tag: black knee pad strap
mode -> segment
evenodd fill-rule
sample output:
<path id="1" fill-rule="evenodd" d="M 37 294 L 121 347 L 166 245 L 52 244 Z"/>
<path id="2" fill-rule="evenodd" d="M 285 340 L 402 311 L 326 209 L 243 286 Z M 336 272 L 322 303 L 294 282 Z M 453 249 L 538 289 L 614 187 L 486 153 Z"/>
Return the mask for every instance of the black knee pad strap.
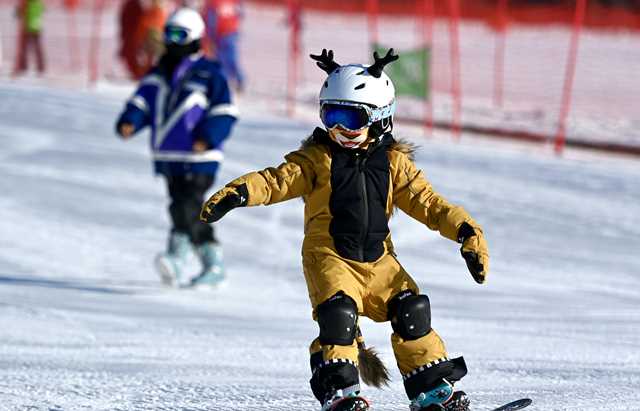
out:
<path id="1" fill-rule="evenodd" d="M 322 345 L 351 345 L 356 337 L 357 313 L 357 307 L 354 301 L 348 296 L 344 294 L 337 294 L 317 306 L 317 315 L 320 331 L 319 340 Z"/>
<path id="2" fill-rule="evenodd" d="M 431 330 L 431 320 L 430 303 L 427 295 L 416 295 L 408 290 L 402 292 L 394 297 L 388 304 L 388 311 L 393 330 L 405 340 L 415 340 L 428 334 Z"/>

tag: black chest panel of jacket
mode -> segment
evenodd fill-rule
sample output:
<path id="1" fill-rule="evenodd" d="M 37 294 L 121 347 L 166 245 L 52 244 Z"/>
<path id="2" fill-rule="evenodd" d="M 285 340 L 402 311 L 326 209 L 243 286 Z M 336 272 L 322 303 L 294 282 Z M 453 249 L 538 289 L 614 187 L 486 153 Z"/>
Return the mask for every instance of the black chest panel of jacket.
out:
<path id="1" fill-rule="evenodd" d="M 329 229 L 337 251 L 341 257 L 361 262 L 374 262 L 384 254 L 384 241 L 389 233 L 386 209 L 389 187 L 390 166 L 387 151 L 394 139 L 388 133 L 376 144 L 367 150 L 345 149 L 332 142 L 330 144 L 332 154 L 331 171 L 331 187 L 330 208 L 332 219 Z"/>

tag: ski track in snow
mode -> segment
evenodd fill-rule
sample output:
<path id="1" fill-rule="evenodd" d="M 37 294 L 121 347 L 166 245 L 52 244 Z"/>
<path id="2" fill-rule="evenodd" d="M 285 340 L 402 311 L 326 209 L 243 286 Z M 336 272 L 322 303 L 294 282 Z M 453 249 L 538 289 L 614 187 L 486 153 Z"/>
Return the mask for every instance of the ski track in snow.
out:
<path id="1" fill-rule="evenodd" d="M 216 228 L 224 244 L 229 280 L 222 289 L 211 292 L 167 290 L 161 287 L 150 262 L 165 245 L 168 223 L 164 181 L 152 176 L 145 135 L 124 143 L 113 135 L 113 122 L 130 90 L 106 87 L 95 92 L 78 92 L 3 81 L 0 85 L 0 192 L 0 410 L 277 410 L 318 409 L 310 392 L 307 345 L 316 335 L 300 265 L 303 202 L 299 201 L 233 211 Z M 422 145 L 416 160 L 438 192 L 467 209 L 484 226 L 491 251 L 491 276 L 488 286 L 475 286 L 455 245 L 399 212 L 393 219 L 391 229 L 400 260 L 432 300 L 434 327 L 444 338 L 452 356 L 464 354 L 470 370 L 460 386 L 468 392 L 477 411 L 522 397 L 533 398 L 532 410 L 640 410 L 636 392 L 640 384 L 640 205 L 640 171 L 637 160 L 569 150 L 563 160 L 555 157 L 544 147 L 505 143 L 465 135 L 458 144 L 445 135 L 423 140 L 416 131 L 399 126 L 397 133 Z M 242 173 L 276 164 L 312 130 L 313 122 L 281 118 L 263 109 L 268 103 L 242 100 L 243 116 L 226 148 L 227 157 L 216 186 Z M 364 389 L 376 410 L 406 410 L 408 405 L 389 345 L 390 326 L 363 321 L 363 331 L 369 345 L 377 346 L 392 371 L 393 382 L 387 390 Z"/>

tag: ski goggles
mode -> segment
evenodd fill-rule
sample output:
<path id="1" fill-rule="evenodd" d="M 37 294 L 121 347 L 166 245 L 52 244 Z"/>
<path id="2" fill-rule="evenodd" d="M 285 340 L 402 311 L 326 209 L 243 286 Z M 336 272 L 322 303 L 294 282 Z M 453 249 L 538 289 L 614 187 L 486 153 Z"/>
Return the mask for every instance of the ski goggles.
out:
<path id="1" fill-rule="evenodd" d="M 320 118 L 323 124 L 328 128 L 332 128 L 339 126 L 350 131 L 358 131 L 369 126 L 375 122 L 392 115 L 395 110 L 395 100 L 388 105 L 380 108 L 376 108 L 360 103 L 328 100 L 321 103 L 320 114 Z"/>
<path id="2" fill-rule="evenodd" d="M 164 37 L 165 43 L 170 43 L 182 45 L 188 44 L 191 41 L 189 31 L 183 28 L 174 26 L 167 26 L 164 31 Z"/>

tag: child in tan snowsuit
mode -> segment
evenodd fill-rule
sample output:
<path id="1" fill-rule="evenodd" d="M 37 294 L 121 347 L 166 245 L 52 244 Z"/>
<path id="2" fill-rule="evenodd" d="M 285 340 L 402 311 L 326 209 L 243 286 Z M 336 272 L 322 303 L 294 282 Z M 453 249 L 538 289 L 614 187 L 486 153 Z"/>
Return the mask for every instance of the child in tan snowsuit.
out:
<path id="1" fill-rule="evenodd" d="M 303 268 L 315 319 L 320 327 L 319 337 L 311 343 L 312 391 L 325 410 L 336 410 L 347 401 L 356 409 L 367 409 L 359 396 L 358 364 L 364 381 L 376 385 L 385 382 L 386 372 L 365 347 L 357 323 L 358 316 L 365 316 L 377 322 L 390 321 L 394 332 L 391 339 L 398 366 L 403 376 L 406 391 L 415 410 L 425 410 L 434 402 L 447 407 L 468 407 L 468 400 L 462 391 L 454 393 L 451 385 L 467 373 L 463 358 L 449 359 L 442 338 L 431 328 L 429 300 L 399 263 L 394 252 L 388 225 L 395 206 L 444 237 L 462 244 L 461 251 L 475 280 L 484 283 L 488 270 L 488 252 L 482 229 L 462 208 L 452 205 L 436 192 L 413 163 L 412 146 L 396 141 L 390 133 L 395 102 L 393 84 L 382 70 L 383 66 L 398 58 L 390 52 L 370 67 L 359 65 L 338 66 L 331 52 L 319 56 L 312 56 L 329 75 L 320 92 L 321 118 L 327 130 L 317 128 L 300 149 L 285 156 L 285 162 L 277 167 L 247 174 L 230 182 L 204 204 L 200 219 L 207 222 L 217 221 L 234 207 L 268 205 L 302 196 L 305 204 L 305 236 L 302 248 Z M 429 403 L 434 395 L 444 397 Z M 369 364 L 361 364 L 363 357 Z"/>

